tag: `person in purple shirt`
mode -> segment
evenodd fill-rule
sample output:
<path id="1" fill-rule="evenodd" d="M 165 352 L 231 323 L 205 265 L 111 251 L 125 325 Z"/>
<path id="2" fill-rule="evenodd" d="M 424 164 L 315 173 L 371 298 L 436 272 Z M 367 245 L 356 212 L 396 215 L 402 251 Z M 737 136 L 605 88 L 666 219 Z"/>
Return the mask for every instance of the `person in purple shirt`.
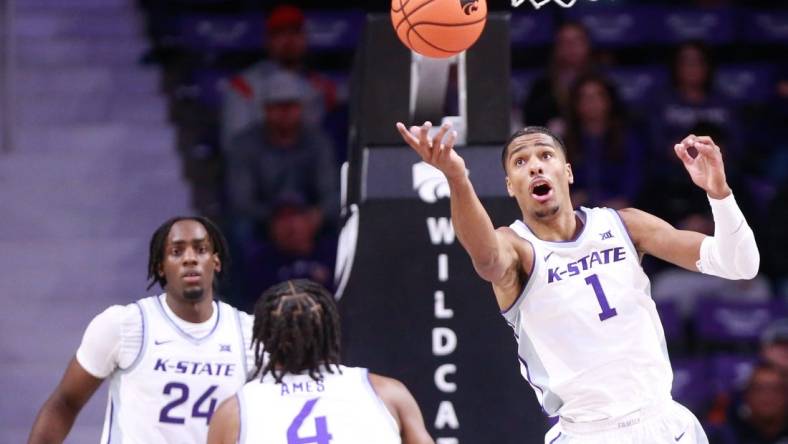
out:
<path id="1" fill-rule="evenodd" d="M 625 111 L 614 86 L 609 80 L 599 74 L 589 74 L 579 77 L 570 91 L 568 124 L 566 135 L 568 155 L 572 162 L 575 181 L 574 196 L 578 204 L 602 205 L 621 209 L 632 204 L 640 189 L 642 180 L 642 162 L 644 147 L 629 126 Z"/>
<path id="2" fill-rule="evenodd" d="M 663 147 L 671 141 L 679 139 L 700 122 L 706 122 L 725 129 L 728 136 L 727 150 L 726 155 L 730 162 L 736 162 L 741 154 L 740 141 L 741 134 L 735 108 L 731 102 L 715 89 L 715 67 L 710 51 L 706 45 L 698 41 L 689 41 L 680 45 L 676 50 L 671 66 L 671 87 L 662 93 L 656 105 L 654 114 L 652 132 L 655 147 Z M 658 169 L 668 163 L 672 162 L 672 154 L 666 150 L 657 154 L 652 165 Z"/>

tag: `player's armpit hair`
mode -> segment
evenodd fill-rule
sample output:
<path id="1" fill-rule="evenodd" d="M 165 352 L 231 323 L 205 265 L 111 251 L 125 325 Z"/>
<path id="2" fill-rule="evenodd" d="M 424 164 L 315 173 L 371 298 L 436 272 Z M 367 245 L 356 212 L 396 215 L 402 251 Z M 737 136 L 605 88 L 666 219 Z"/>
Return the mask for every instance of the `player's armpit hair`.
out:
<path id="1" fill-rule="evenodd" d="M 760 260 L 758 248 L 754 238 L 754 233 L 747 223 L 732 194 L 725 198 L 718 200 L 709 198 L 715 225 L 715 232 L 713 237 L 706 237 L 702 242 L 700 249 L 700 259 L 695 263 L 700 272 L 728 279 L 751 279 L 756 276 L 759 268 Z"/>

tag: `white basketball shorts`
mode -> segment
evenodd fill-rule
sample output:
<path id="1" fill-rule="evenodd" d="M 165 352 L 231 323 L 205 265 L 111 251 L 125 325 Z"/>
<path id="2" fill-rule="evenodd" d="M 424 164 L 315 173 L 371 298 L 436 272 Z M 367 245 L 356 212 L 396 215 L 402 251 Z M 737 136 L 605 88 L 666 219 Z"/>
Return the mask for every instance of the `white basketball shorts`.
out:
<path id="1" fill-rule="evenodd" d="M 706 444 L 710 443 L 697 418 L 685 407 L 674 401 L 667 401 L 660 404 L 642 409 L 619 418 L 601 421 L 578 423 L 561 420 L 551 428 L 545 436 L 545 444 Z"/>

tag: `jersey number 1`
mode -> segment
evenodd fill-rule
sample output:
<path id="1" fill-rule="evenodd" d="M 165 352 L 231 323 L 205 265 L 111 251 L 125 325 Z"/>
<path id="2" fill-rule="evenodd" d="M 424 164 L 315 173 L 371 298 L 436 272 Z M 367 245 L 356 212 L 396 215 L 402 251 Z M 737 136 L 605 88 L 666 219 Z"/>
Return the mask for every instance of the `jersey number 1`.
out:
<path id="1" fill-rule="evenodd" d="M 596 274 L 593 274 L 585 278 L 585 282 L 589 285 L 591 285 L 594 291 L 602 311 L 598 316 L 601 322 L 617 315 L 617 312 L 615 308 L 611 308 L 607 300 L 603 289 Z"/>
<path id="2" fill-rule="evenodd" d="M 327 421 L 325 416 L 315 417 L 315 436 L 301 437 L 298 432 L 305 420 L 310 414 L 320 398 L 315 398 L 306 402 L 300 411 L 289 426 L 287 430 L 287 444 L 329 444 L 333 436 L 327 431 Z"/>

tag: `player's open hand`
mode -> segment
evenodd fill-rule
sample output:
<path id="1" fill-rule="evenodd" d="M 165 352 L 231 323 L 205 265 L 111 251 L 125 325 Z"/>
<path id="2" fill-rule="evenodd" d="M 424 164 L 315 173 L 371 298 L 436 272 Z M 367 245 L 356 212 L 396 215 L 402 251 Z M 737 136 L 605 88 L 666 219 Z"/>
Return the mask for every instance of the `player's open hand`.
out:
<path id="1" fill-rule="evenodd" d="M 727 183 L 720 149 L 710 137 L 690 135 L 674 146 L 675 152 L 684 165 L 695 184 L 705 190 L 712 199 L 722 199 L 732 193 Z"/>
<path id="2" fill-rule="evenodd" d="M 451 123 L 444 123 L 432 139 L 427 136 L 432 124 L 426 121 L 421 127 L 413 126 L 408 130 L 400 121 L 395 125 L 406 143 L 418 153 L 424 161 L 440 170 L 449 179 L 466 175 L 465 161 L 454 149 L 454 145 L 457 135 L 456 131 L 450 131 Z"/>

